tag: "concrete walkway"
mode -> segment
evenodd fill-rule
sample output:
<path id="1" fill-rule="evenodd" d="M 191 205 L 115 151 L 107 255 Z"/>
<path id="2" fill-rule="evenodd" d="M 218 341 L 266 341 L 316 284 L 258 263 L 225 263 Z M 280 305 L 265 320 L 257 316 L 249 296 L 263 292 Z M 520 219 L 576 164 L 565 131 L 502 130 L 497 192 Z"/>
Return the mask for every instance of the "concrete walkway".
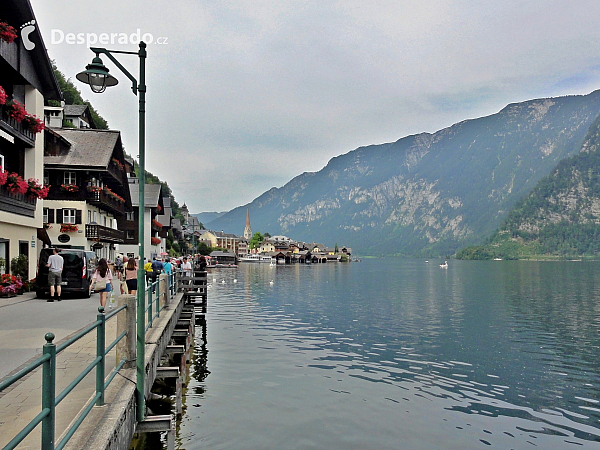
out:
<path id="1" fill-rule="evenodd" d="M 98 293 L 88 299 L 72 299 L 66 298 L 59 302 L 48 303 L 45 299 L 38 299 L 31 293 L 7 299 L 0 299 L 0 380 L 8 375 L 16 372 L 40 355 L 42 347 L 45 342 L 44 336 L 48 331 L 56 334 L 55 345 L 65 341 L 79 330 L 95 320 L 99 303 Z M 4 447 L 17 433 L 41 411 L 41 367 L 0 393 L 0 448 Z M 77 377 L 93 360 L 96 354 L 96 332 L 93 331 L 66 349 L 57 356 L 57 372 L 56 391 L 57 395 Z M 95 372 L 93 369 L 56 409 L 56 438 L 60 436 L 76 415 L 95 392 Z M 41 424 L 16 448 L 23 449 L 39 449 L 41 441 Z M 110 344 L 116 337 L 116 316 L 106 323 L 106 345 Z M 106 375 L 114 368 L 116 358 L 114 349 L 107 357 Z"/>

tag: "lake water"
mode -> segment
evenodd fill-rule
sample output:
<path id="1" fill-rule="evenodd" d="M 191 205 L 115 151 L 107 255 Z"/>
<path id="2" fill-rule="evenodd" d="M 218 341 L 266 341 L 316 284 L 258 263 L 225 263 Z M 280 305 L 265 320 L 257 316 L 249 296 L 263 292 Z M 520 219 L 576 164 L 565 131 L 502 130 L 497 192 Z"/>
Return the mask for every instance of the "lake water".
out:
<path id="1" fill-rule="evenodd" d="M 369 259 L 359 263 L 281 266 L 246 263 L 237 269 L 218 269 L 209 274 L 208 308 L 205 344 L 199 338 L 182 420 L 178 424 L 178 449 L 474 449 L 478 448 L 527 449 L 600 448 L 600 263 L 576 262 L 450 261 L 448 270 L 439 268 L 439 261 L 388 259 Z"/>

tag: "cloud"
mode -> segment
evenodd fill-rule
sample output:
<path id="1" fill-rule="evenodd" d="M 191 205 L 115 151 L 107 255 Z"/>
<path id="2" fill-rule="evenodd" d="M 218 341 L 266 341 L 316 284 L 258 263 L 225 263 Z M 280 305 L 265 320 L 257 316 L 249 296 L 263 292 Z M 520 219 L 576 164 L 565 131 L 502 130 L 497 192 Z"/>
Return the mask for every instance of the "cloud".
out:
<path id="1" fill-rule="evenodd" d="M 212 2 L 180 1 L 165 7 L 164 2 L 135 0 L 130 2 L 104 1 L 101 9 L 64 1 L 31 0 L 47 45 L 52 27 L 67 31 L 134 32 L 137 28 L 168 39 L 168 45 L 148 47 L 147 168 L 169 183 L 180 203 L 185 200 L 191 211 L 228 210 L 246 203 L 273 186 L 280 186 L 302 172 L 319 170 L 333 157 L 363 145 L 394 141 L 408 134 L 437 130 L 464 119 L 492 114 L 509 103 L 538 97 L 588 93 L 597 85 L 600 49 L 600 29 L 589 18 L 600 14 L 600 2 L 587 0 L 480 1 L 468 0 L 294 2 L 237 0 Z M 120 129 L 128 152 L 137 156 L 137 104 L 125 80 L 102 96 L 84 93 L 114 129 Z M 59 45 L 47 49 L 62 71 L 72 78 L 92 59 L 89 49 Z M 138 72 L 135 57 L 124 57 L 120 60 L 134 73 Z M 108 64 L 116 77 L 119 70 Z"/>

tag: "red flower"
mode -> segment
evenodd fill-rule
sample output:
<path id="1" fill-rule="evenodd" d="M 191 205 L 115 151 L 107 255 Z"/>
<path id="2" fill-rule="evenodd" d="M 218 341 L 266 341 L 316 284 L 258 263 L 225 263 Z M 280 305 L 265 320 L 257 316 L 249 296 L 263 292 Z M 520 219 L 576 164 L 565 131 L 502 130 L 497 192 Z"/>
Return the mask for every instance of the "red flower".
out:
<path id="1" fill-rule="evenodd" d="M 22 123 L 34 133 L 38 133 L 44 130 L 45 126 L 44 122 L 40 119 L 33 115 L 27 115 L 23 118 Z"/>
<path id="2" fill-rule="evenodd" d="M 8 97 L 3 87 L 1 85 L 0 88 L 0 105 L 4 105 L 5 104 Z"/>
<path id="3" fill-rule="evenodd" d="M 161 239 L 155 237 L 151 237 L 151 244 L 154 245 L 159 245 L 161 243 Z"/>
<path id="4" fill-rule="evenodd" d="M 4 171 L 3 170 L 2 166 L 0 166 L 0 186 L 5 185 L 7 181 L 8 176 L 8 172 Z"/>
<path id="5" fill-rule="evenodd" d="M 78 229 L 77 225 L 71 224 L 61 224 L 60 232 L 62 233 L 69 232 L 74 232 L 78 231 Z"/>
<path id="6" fill-rule="evenodd" d="M 18 37 L 16 29 L 13 27 L 4 22 L 0 22 L 0 39 L 3 40 L 8 43 L 11 43 Z"/>
<path id="7" fill-rule="evenodd" d="M 25 194 L 29 186 L 27 182 L 22 179 L 17 173 L 9 173 L 5 185 L 8 191 L 17 194 Z"/>
<path id="8" fill-rule="evenodd" d="M 39 180 L 32 178 L 27 180 L 28 186 L 27 195 L 33 197 L 37 198 L 42 199 L 46 198 L 49 192 L 49 186 L 44 187 L 43 185 L 39 183 Z"/>
<path id="9" fill-rule="evenodd" d="M 28 115 L 26 109 L 22 104 L 15 100 L 7 102 L 7 104 L 10 108 L 8 111 L 8 116 L 13 118 L 16 121 L 20 123 Z"/>

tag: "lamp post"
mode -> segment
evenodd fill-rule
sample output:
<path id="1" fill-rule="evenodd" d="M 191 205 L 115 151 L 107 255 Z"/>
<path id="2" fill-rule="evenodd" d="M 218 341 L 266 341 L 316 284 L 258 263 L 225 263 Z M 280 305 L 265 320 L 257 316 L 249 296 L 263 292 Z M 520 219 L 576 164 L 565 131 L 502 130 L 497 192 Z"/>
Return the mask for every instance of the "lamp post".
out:
<path id="1" fill-rule="evenodd" d="M 139 260 L 137 281 L 138 285 L 137 294 L 137 350 L 136 363 L 137 367 L 136 388 L 137 408 L 136 417 L 139 422 L 145 419 L 145 305 L 144 272 L 143 268 L 144 252 L 145 174 L 145 96 L 146 92 L 145 75 L 145 62 L 147 55 L 146 42 L 139 42 L 139 52 L 108 50 L 104 48 L 90 48 L 96 55 L 91 64 L 86 66 L 86 70 L 76 75 L 77 80 L 90 85 L 93 92 L 98 93 L 104 92 L 106 88 L 117 84 L 118 80 L 109 74 L 109 70 L 103 64 L 99 54 L 105 55 L 131 80 L 133 94 L 139 97 L 139 196 L 138 219 Z M 137 55 L 139 59 L 139 83 L 133 75 L 122 66 L 112 54 L 122 54 Z"/>

